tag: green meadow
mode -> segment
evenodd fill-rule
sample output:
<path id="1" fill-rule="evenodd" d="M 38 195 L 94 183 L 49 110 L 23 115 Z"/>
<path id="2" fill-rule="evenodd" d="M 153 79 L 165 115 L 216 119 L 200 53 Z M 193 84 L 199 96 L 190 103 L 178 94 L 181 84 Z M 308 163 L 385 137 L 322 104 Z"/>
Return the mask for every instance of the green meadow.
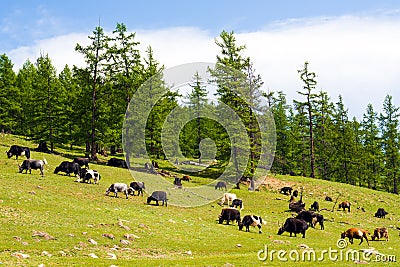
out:
<path id="1" fill-rule="evenodd" d="M 104 195 L 110 183 L 119 182 L 130 183 L 134 178 L 141 182 L 148 174 L 137 172 L 130 173 L 127 169 L 106 166 L 107 157 L 100 157 L 99 163 L 91 163 L 89 168 L 98 170 L 102 175 L 98 185 L 74 182 L 75 177 L 52 173 L 60 162 L 84 155 L 83 149 L 57 148 L 58 154 L 46 154 L 33 151 L 37 145 L 17 136 L 1 134 L 0 139 L 0 200 L 0 266 L 282 266 L 357 266 L 363 264 L 370 266 L 397 266 L 400 260 L 399 223 L 399 195 L 316 179 L 278 175 L 266 178 L 265 183 L 258 191 L 250 192 L 245 185 L 232 190 L 245 203 L 240 215 L 254 214 L 260 216 L 268 223 L 262 227 L 263 233 L 259 234 L 257 229 L 252 227 L 249 232 L 239 231 L 236 224 L 218 224 L 217 218 L 221 211 L 218 200 L 202 206 L 187 208 L 170 205 L 166 207 L 145 204 L 147 196 L 130 196 L 128 201 L 121 193 L 118 198 Z M 304 188 L 303 200 L 308 208 L 314 201 L 318 201 L 325 219 L 325 231 L 319 227 L 307 229 L 306 238 L 290 237 L 288 233 L 277 235 L 279 225 L 292 215 L 288 210 L 289 196 L 278 193 L 281 186 L 291 186 L 296 189 Z M 341 250 L 337 245 L 340 233 L 351 227 L 363 228 L 373 232 L 374 227 L 389 227 L 389 242 L 384 240 L 364 242 L 359 246 L 359 239 Z M 41 177 L 38 170 L 32 170 L 32 174 L 18 173 L 18 165 L 23 159 L 7 158 L 6 152 L 12 143 L 31 147 L 31 158 L 38 159 L 46 158 L 45 175 Z M 334 203 L 323 200 L 327 194 L 335 200 L 339 195 L 339 201 L 349 200 L 352 204 L 351 213 L 333 209 Z M 211 182 L 210 178 L 191 175 L 194 181 L 182 183 L 187 187 Z M 380 206 L 389 212 L 385 219 L 374 218 L 374 214 Z M 362 252 L 366 248 L 373 252 L 368 258 L 362 258 Z M 359 254 L 359 259 L 349 256 Z M 139 159 L 137 164 L 145 164 Z"/>

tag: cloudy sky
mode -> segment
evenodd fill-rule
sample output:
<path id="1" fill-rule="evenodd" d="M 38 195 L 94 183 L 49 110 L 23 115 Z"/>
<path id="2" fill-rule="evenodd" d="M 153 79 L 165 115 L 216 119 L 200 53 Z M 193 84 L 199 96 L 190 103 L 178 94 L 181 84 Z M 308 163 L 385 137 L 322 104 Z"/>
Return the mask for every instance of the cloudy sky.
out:
<path id="1" fill-rule="evenodd" d="M 87 39 L 99 22 L 106 32 L 112 32 L 117 22 L 124 23 L 130 31 L 136 32 L 136 38 L 143 50 L 150 45 L 154 48 L 156 59 L 168 68 L 190 62 L 214 62 L 219 51 L 214 41 L 223 30 L 235 32 L 239 44 L 246 44 L 245 55 L 250 57 L 265 83 L 264 89 L 273 91 L 282 90 L 287 96 L 290 103 L 293 98 L 301 99 L 297 92 L 302 86 L 297 71 L 308 60 L 310 70 L 317 73 L 317 90 L 325 90 L 335 103 L 341 94 L 350 116 L 355 116 L 360 119 L 365 112 L 367 104 L 372 103 L 376 112 L 381 112 L 383 100 L 387 94 L 392 95 L 395 106 L 400 106 L 400 1 L 353 0 L 321 1 L 316 0 L 246 1 L 223 0 L 217 1 L 163 1 L 159 0 L 147 1 L 101 1 L 70 1 L 20 0 L 18 1 L 3 1 L 0 11 L 0 53 L 5 53 L 10 57 L 17 71 L 28 58 L 33 62 L 41 54 L 48 54 L 59 71 L 66 65 L 83 65 L 83 58 L 74 51 L 75 43 L 85 44 Z"/>

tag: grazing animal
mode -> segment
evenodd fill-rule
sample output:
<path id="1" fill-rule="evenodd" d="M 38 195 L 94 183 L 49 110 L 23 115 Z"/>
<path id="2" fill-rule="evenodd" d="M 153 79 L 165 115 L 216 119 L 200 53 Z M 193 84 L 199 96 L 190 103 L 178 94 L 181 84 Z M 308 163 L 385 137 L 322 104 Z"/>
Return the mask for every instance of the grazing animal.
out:
<path id="1" fill-rule="evenodd" d="M 378 208 L 377 212 L 375 213 L 375 217 L 380 218 L 385 218 L 385 216 L 389 213 L 387 212 L 382 208 Z"/>
<path id="2" fill-rule="evenodd" d="M 385 227 L 377 227 L 379 228 L 375 228 L 374 233 L 371 237 L 372 241 L 376 240 L 374 239 L 376 238 L 378 240 L 383 237 L 388 241 L 389 236 L 388 231 L 389 230 Z"/>
<path id="3" fill-rule="evenodd" d="M 135 191 L 139 192 L 138 193 L 138 197 L 140 193 L 143 198 L 143 189 L 145 189 L 145 185 L 144 182 L 131 182 L 130 184 L 130 188 L 134 189 L 132 193 L 134 197 L 135 195 Z"/>
<path id="4" fill-rule="evenodd" d="M 183 181 L 188 181 L 188 183 L 191 179 L 192 178 L 188 175 L 184 175 L 181 179 Z"/>
<path id="5" fill-rule="evenodd" d="M 295 203 L 296 201 L 296 199 L 292 194 L 289 200 L 290 203 Z"/>
<path id="6" fill-rule="evenodd" d="M 232 201 L 237 198 L 236 195 L 237 194 L 231 193 L 224 193 L 223 198 L 222 196 L 220 203 L 218 204 L 222 206 L 226 201 L 229 207 L 230 204 L 230 201 Z"/>
<path id="7" fill-rule="evenodd" d="M 239 225 L 241 221 L 240 215 L 240 211 L 236 209 L 232 208 L 226 208 L 222 209 L 221 213 L 219 216 L 219 224 L 222 224 L 225 219 L 228 225 L 230 221 L 235 221 L 235 219 L 238 225 Z"/>
<path id="8" fill-rule="evenodd" d="M 287 195 L 291 195 L 293 188 L 291 187 L 283 187 L 280 189 L 280 193 Z"/>
<path id="9" fill-rule="evenodd" d="M 311 205 L 310 210 L 317 211 L 319 212 L 319 203 L 317 201 L 313 201 L 315 202 Z"/>
<path id="10" fill-rule="evenodd" d="M 28 147 L 24 147 L 16 145 L 12 145 L 9 150 L 9 151 L 6 152 L 8 157 L 9 158 L 10 158 L 15 155 L 16 157 L 17 160 L 18 158 L 18 156 L 23 156 L 25 155 L 28 160 L 30 157 L 30 149 Z"/>
<path id="11" fill-rule="evenodd" d="M 309 225 L 309 226 L 314 227 L 313 221 L 315 217 L 316 219 L 316 214 L 314 212 L 306 210 L 301 210 L 295 218 L 304 220 L 305 221 L 310 224 Z"/>
<path id="12" fill-rule="evenodd" d="M 333 201 L 331 197 L 327 196 L 325 197 L 325 201 L 333 202 L 331 201 Z"/>
<path id="13" fill-rule="evenodd" d="M 84 168 L 82 169 L 81 170 L 80 177 L 82 182 L 83 182 L 91 183 L 92 179 L 94 184 L 98 184 L 99 181 L 101 177 L 98 171 Z"/>
<path id="14" fill-rule="evenodd" d="M 114 158 L 110 158 L 107 163 L 107 166 L 119 167 L 124 168 L 128 168 L 127 165 L 126 161 L 122 159 Z"/>
<path id="15" fill-rule="evenodd" d="M 300 202 L 295 202 L 289 203 L 289 207 L 290 211 L 293 211 L 298 213 L 303 210 L 305 209 L 305 203 L 298 201 Z"/>
<path id="16" fill-rule="evenodd" d="M 321 230 L 324 230 L 324 218 L 322 214 L 315 214 L 315 217 L 313 217 L 313 221 L 312 224 L 314 229 L 316 224 L 318 222 L 320 224 Z"/>
<path id="17" fill-rule="evenodd" d="M 355 228 L 349 228 L 349 229 L 342 233 L 341 234 L 341 238 L 343 239 L 346 237 L 348 237 L 350 243 L 353 244 L 353 239 L 359 239 L 361 240 L 359 244 L 361 244 L 363 241 L 364 238 L 367 242 L 367 243 L 369 247 L 368 236 L 367 238 L 368 231 L 363 229 Z"/>
<path id="18" fill-rule="evenodd" d="M 182 188 L 182 183 L 180 178 L 177 177 L 175 178 L 173 183 L 176 188 Z"/>
<path id="19" fill-rule="evenodd" d="M 215 185 L 215 189 L 223 189 L 227 190 L 227 183 L 224 181 L 220 181 Z"/>
<path id="20" fill-rule="evenodd" d="M 233 200 L 230 206 L 231 207 L 238 208 L 239 206 L 241 211 L 244 207 L 243 201 L 241 199 L 237 199 L 237 198 Z"/>
<path id="21" fill-rule="evenodd" d="M 56 166 L 54 173 L 56 174 L 59 172 L 64 172 L 68 175 L 70 175 L 72 173 L 76 174 L 75 175 L 75 176 L 80 174 L 81 170 L 81 168 L 78 163 L 71 162 L 67 161 L 63 161 L 57 168 Z"/>
<path id="22" fill-rule="evenodd" d="M 300 233 L 304 236 L 301 237 L 305 238 L 305 234 L 307 229 L 308 229 L 308 225 L 306 221 L 300 219 L 294 218 L 287 218 L 283 226 L 280 228 L 279 229 L 277 234 L 280 235 L 285 231 L 290 233 L 290 235 L 291 237 L 293 232 L 294 234 L 295 238 L 297 234 Z"/>
<path id="23" fill-rule="evenodd" d="M 89 168 L 89 158 L 77 157 L 75 158 L 74 158 L 73 162 L 76 163 L 78 163 L 80 167 L 85 166 L 87 168 Z"/>
<path id="24" fill-rule="evenodd" d="M 346 201 L 347 202 L 344 202 L 340 203 L 338 208 L 340 209 L 342 208 L 344 212 L 346 208 L 347 210 L 348 208 L 348 212 L 350 212 L 350 209 L 351 203 Z"/>
<path id="25" fill-rule="evenodd" d="M 44 175 L 44 165 L 48 163 L 47 162 L 45 159 L 41 160 L 27 159 L 23 161 L 22 165 L 20 165 L 18 164 L 20 174 L 21 173 L 25 170 L 27 174 L 28 169 L 30 174 L 31 174 L 31 170 L 34 169 L 39 169 L 42 176 Z"/>
<path id="26" fill-rule="evenodd" d="M 118 195 L 118 192 L 121 192 L 125 194 L 127 200 L 128 198 L 128 193 L 129 195 L 132 191 L 132 188 L 128 187 L 125 183 L 114 183 L 107 189 L 106 194 L 107 196 L 110 192 L 114 192 L 117 199 Z"/>
<path id="27" fill-rule="evenodd" d="M 159 205 L 159 201 L 162 201 L 162 206 L 164 206 L 164 202 L 166 207 L 167 207 L 167 193 L 163 191 L 154 191 L 147 199 L 147 204 L 150 204 L 151 201 L 156 201 L 156 205 L 158 206 Z"/>
<path id="28" fill-rule="evenodd" d="M 294 190 L 292 195 L 295 197 L 298 197 L 298 190 Z"/>
<path id="29" fill-rule="evenodd" d="M 242 230 L 244 225 L 246 228 L 246 232 L 249 232 L 249 227 L 251 226 L 255 227 L 257 226 L 260 234 L 262 233 L 261 228 L 264 223 L 265 226 L 266 222 L 259 216 L 253 215 L 248 215 L 244 216 L 242 221 L 239 224 L 239 230 Z"/>

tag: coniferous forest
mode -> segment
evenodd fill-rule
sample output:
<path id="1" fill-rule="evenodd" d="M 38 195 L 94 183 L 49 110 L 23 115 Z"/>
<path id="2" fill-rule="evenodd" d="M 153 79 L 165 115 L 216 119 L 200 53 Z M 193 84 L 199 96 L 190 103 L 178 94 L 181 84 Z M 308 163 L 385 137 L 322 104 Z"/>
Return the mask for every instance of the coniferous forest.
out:
<path id="1" fill-rule="evenodd" d="M 43 54 L 34 62 L 28 61 L 15 73 L 13 63 L 5 53 L 0 56 L 0 127 L 2 132 L 26 136 L 38 142 L 45 141 L 53 152 L 58 146 L 85 147 L 88 154 L 94 158 L 102 148 L 112 152 L 123 145 L 121 137 L 125 112 L 136 90 L 146 81 L 164 69 L 162 62 L 158 62 L 150 46 L 142 56 L 138 48 L 140 41 L 122 23 L 118 23 L 114 31 L 108 36 L 101 27 L 96 27 L 88 38 L 91 42 L 86 46 L 77 43 L 75 50 L 85 58 L 86 67 L 66 66 L 61 70 L 56 70 L 52 63 L 50 55 Z M 271 171 L 280 174 L 298 175 L 351 184 L 398 194 L 399 166 L 400 161 L 399 148 L 399 107 L 394 106 L 391 95 L 387 95 L 381 107 L 366 106 L 362 119 L 350 118 L 341 96 L 335 104 L 328 94 L 318 89 L 318 79 L 311 62 L 299 62 L 298 76 L 304 86 L 298 90 L 298 97 L 292 104 L 287 102 L 284 91 L 262 91 L 263 81 L 261 75 L 257 73 L 250 58 L 246 56 L 245 44 L 238 44 L 233 33 L 224 31 L 214 41 L 221 51 L 216 57 L 217 64 L 229 67 L 243 74 L 252 86 L 251 99 L 255 103 L 264 96 L 275 121 L 276 135 L 275 155 Z M 178 97 L 184 97 L 187 104 L 181 108 L 196 110 L 206 106 L 212 111 L 214 103 L 207 101 L 207 92 L 200 82 L 202 78 L 194 74 L 190 94 L 182 96 L 175 92 L 167 93 L 154 108 L 147 119 L 145 139 L 148 153 L 155 159 L 164 157 L 161 141 L 161 131 L 165 118 L 178 104 Z M 241 147 L 232 147 L 224 130 L 215 121 L 205 118 L 197 118 L 187 123 L 179 134 L 180 147 L 186 158 L 200 158 L 199 145 L 204 138 L 213 139 L 217 148 L 216 158 L 223 161 L 229 159 L 232 148 L 239 155 Z M 257 130 L 252 112 L 239 97 L 220 85 L 215 96 L 235 111 L 244 123 L 250 142 L 250 154 L 244 177 L 251 177 L 260 156 Z M 376 109 L 383 110 L 379 114 Z"/>

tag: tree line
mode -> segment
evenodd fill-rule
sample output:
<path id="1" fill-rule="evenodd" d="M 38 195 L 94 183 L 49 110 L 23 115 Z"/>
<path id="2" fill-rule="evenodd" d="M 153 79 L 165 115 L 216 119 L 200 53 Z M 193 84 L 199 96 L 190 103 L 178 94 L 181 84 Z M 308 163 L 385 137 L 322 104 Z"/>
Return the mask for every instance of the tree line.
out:
<path id="1" fill-rule="evenodd" d="M 217 121 L 207 118 L 196 116 L 186 123 L 178 135 L 180 149 L 185 156 L 202 160 L 200 146 L 205 139 L 212 138 L 216 147 L 216 158 L 224 162 L 232 158 L 237 170 L 243 165 L 245 169 L 243 177 L 252 177 L 262 154 L 260 129 L 257 124 L 256 114 L 267 114 L 260 104 L 262 98 L 266 99 L 269 111 L 273 114 L 276 132 L 276 143 L 273 150 L 275 155 L 271 171 L 282 174 L 299 175 L 346 183 L 398 193 L 399 159 L 399 108 L 395 106 L 390 95 L 386 96 L 381 113 L 376 112 L 369 103 L 361 120 L 350 118 L 341 96 L 335 104 L 326 92 L 317 90 L 317 76 L 307 62 L 297 71 L 304 87 L 298 89 L 298 98 L 289 104 L 283 91 L 262 91 L 263 79 L 256 71 L 250 58 L 245 55 L 245 45 L 238 45 L 233 32 L 223 31 L 214 41 L 221 51 L 216 57 L 217 66 L 231 68 L 243 78 L 226 80 L 227 72 L 218 68 L 210 69 L 213 82 L 218 85 L 216 95 L 219 101 L 233 109 L 243 123 L 246 133 L 246 144 L 234 141 L 244 136 L 229 136 L 226 130 Z M 140 53 L 135 34 L 128 31 L 124 23 L 118 23 L 109 37 L 99 25 L 88 38 L 90 42 L 86 47 L 77 43 L 75 50 L 85 58 L 86 67 L 66 66 L 58 74 L 49 55 L 40 55 L 35 62 L 27 60 L 16 73 L 13 69 L 13 64 L 6 54 L 0 55 L 0 131 L 27 136 L 36 141 L 47 141 L 52 152 L 58 145 L 85 146 L 87 152 L 93 159 L 101 148 L 109 148 L 113 154 L 122 144 L 121 131 L 126 110 L 136 90 L 148 80 L 164 70 L 164 66 L 155 59 L 152 47 L 148 47 L 143 57 Z M 156 104 L 147 119 L 145 138 L 147 151 L 153 159 L 165 157 L 161 139 L 163 123 L 173 109 L 177 107 L 195 114 L 205 107 L 211 112 L 217 109 L 216 104 L 207 100 L 207 90 L 202 84 L 202 78 L 194 72 L 190 93 L 186 96 L 170 91 Z M 250 151 L 244 162 L 240 156 L 245 149 Z M 178 105 L 179 97 L 185 98 L 186 105 Z M 246 86 L 237 86 L 242 81 Z M 242 89 L 232 91 L 232 87 Z M 137 154 L 146 152 L 138 150 Z M 161 81 L 158 86 L 164 86 Z"/>

